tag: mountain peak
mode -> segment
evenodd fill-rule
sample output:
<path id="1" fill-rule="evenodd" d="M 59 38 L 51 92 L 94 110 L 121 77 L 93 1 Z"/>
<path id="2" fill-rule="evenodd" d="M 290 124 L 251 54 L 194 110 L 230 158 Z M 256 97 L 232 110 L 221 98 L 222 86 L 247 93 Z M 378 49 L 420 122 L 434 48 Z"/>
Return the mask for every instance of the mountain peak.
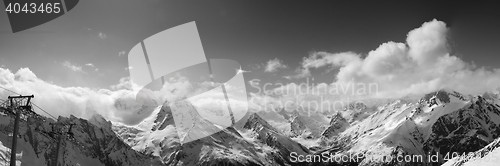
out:
<path id="1" fill-rule="evenodd" d="M 263 128 L 261 127 L 277 132 L 277 130 L 273 127 L 266 121 L 260 117 L 257 113 L 252 113 L 247 120 L 247 121 L 244 126 L 245 129 L 254 129 Z"/>
<path id="2" fill-rule="evenodd" d="M 494 92 L 486 92 L 482 95 L 481 96 L 487 100 L 492 101 L 500 100 L 500 93 Z"/>
<path id="3" fill-rule="evenodd" d="M 426 94 L 420 101 L 420 102 L 435 103 L 435 102 L 448 103 L 450 102 L 450 97 L 454 97 L 459 99 L 463 101 L 467 100 L 466 99 L 464 95 L 458 92 L 452 90 L 446 89 L 440 89 L 440 90 Z"/>
<path id="4" fill-rule="evenodd" d="M 111 121 L 106 120 L 103 116 L 97 113 L 96 112 L 88 121 L 89 123 L 99 128 L 101 128 L 102 132 L 106 132 L 106 133 L 111 135 L 115 133 L 113 131 L 112 129 L 113 125 Z"/>

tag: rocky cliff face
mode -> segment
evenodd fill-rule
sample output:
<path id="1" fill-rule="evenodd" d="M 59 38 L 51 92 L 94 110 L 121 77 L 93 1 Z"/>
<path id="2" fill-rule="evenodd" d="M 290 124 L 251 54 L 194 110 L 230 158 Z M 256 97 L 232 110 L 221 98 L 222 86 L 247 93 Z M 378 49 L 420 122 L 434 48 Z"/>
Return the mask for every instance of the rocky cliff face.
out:
<path id="1" fill-rule="evenodd" d="M 500 108 L 488 102 L 482 96 L 477 96 L 472 99 L 473 102 L 469 105 L 456 111 L 443 116 L 438 119 L 436 123 L 432 126 L 432 130 L 430 135 L 424 143 L 423 146 L 424 151 L 440 154 L 440 163 L 445 162 L 445 156 L 453 152 L 461 154 L 465 153 L 474 152 L 484 147 L 500 136 Z"/>
<path id="2" fill-rule="evenodd" d="M 346 130 L 350 125 L 347 121 L 341 114 L 340 112 L 333 116 L 330 122 L 330 126 L 322 133 L 322 136 L 326 138 L 330 138 L 333 136 L 337 135 L 342 132 Z"/>
<path id="3" fill-rule="evenodd" d="M 283 135 L 266 121 L 256 114 L 249 114 L 232 127 L 225 128 L 216 125 L 200 117 L 195 108 L 188 103 L 182 105 L 185 114 L 189 114 L 190 120 L 194 125 L 188 125 L 178 126 L 182 121 L 174 121 L 171 105 L 165 104 L 156 110 L 147 118 L 141 123 L 136 126 L 115 125 L 113 128 L 119 134 L 123 140 L 131 145 L 135 150 L 161 158 L 162 162 L 167 165 L 274 165 L 294 165 L 294 163 L 290 162 L 288 157 L 291 152 L 296 152 L 300 154 L 305 154 L 309 153 L 307 149 L 298 143 Z M 188 142 L 183 142 L 182 140 L 191 137 L 198 138 Z M 214 134 L 205 136 L 203 133 L 209 133 L 214 131 Z M 129 134 L 132 130 L 136 134 Z"/>
<path id="4" fill-rule="evenodd" d="M 327 116 L 323 115 L 322 113 L 313 111 L 305 110 L 303 108 L 299 108 L 299 109 L 288 112 L 283 110 L 281 114 L 284 117 L 288 117 L 288 122 L 285 122 L 290 125 L 290 129 L 291 137 L 299 137 L 301 136 L 307 139 L 313 139 L 321 137 L 322 132 L 328 127 L 328 120 Z"/>
<path id="5" fill-rule="evenodd" d="M 290 130 L 293 135 L 294 136 L 298 136 L 303 134 L 307 134 L 305 133 L 309 130 L 307 130 L 307 126 L 304 124 L 304 120 L 299 114 L 295 114 L 295 116 L 291 117 L 290 124 Z"/>
<path id="6" fill-rule="evenodd" d="M 468 153 L 453 153 L 448 156 L 448 158 L 452 158 L 447 162 L 442 166 L 474 166 L 478 165 L 485 166 L 497 166 L 500 161 L 500 138 L 499 138 L 494 141 L 483 148 L 477 151 Z"/>
<path id="7" fill-rule="evenodd" d="M 259 141 L 256 141 L 267 146 L 271 147 L 276 150 L 284 160 L 284 162 L 289 162 L 288 158 L 291 152 L 294 152 L 301 155 L 310 154 L 309 150 L 305 147 L 280 133 L 275 129 L 271 126 L 257 114 L 251 114 L 243 128 L 256 135 L 253 137 Z M 293 164 L 292 162 L 288 164 Z"/>
<path id="8" fill-rule="evenodd" d="M 104 165 L 108 166 L 161 165 L 160 161 L 153 157 L 142 154 L 134 150 L 120 139 L 111 129 L 111 123 L 98 115 L 87 121 L 83 119 L 77 118 L 72 116 L 68 118 L 60 117 L 57 122 L 67 124 L 73 123 L 75 124 L 70 131 L 68 126 L 55 131 L 52 130 L 50 123 L 55 123 L 54 120 L 42 117 L 34 118 L 28 118 L 27 121 L 21 121 L 20 126 L 20 132 L 18 140 L 18 163 L 24 165 L 52 165 L 56 162 L 63 165 Z M 2 163 L 6 163 L 10 156 L 10 149 L 12 138 L 8 135 L 12 133 L 14 117 L 8 114 L 2 114 L 0 117 L 0 140 L 3 144 L 0 147 Z M 63 135 L 59 152 L 59 158 L 56 160 L 58 137 L 57 131 L 63 131 Z"/>
<path id="9" fill-rule="evenodd" d="M 353 164 L 358 165 L 439 165 L 445 162 L 446 153 L 455 152 L 459 153 L 475 151 L 487 145 L 499 136 L 500 111 L 498 105 L 491 103 L 479 96 L 474 97 L 464 96 L 456 92 L 439 91 L 425 96 L 418 102 L 395 101 L 384 106 L 364 120 L 350 127 L 345 131 L 332 139 L 330 149 L 320 152 L 335 153 L 339 156 L 353 154 L 365 156 L 353 162 L 344 162 L 322 163 L 325 165 L 334 164 L 347 165 Z M 417 161 L 413 160 L 407 161 L 396 161 L 397 156 L 422 157 Z M 374 156 L 396 159 L 387 161 L 373 160 Z M 429 161 L 429 153 L 437 155 L 437 161 Z"/>

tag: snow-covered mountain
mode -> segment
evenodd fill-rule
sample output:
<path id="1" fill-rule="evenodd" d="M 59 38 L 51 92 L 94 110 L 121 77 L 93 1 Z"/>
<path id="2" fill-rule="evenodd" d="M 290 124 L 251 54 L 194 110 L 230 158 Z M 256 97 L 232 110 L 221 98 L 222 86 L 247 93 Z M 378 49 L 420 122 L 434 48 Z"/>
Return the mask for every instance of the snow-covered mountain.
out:
<path id="1" fill-rule="evenodd" d="M 369 107 L 365 104 L 362 102 L 355 102 L 347 105 L 343 110 L 337 111 L 337 113 L 331 116 L 330 122 L 328 127 L 322 132 L 322 139 L 328 139 L 341 133 L 351 126 L 356 124 L 362 121 L 368 117 L 376 111 L 378 109 L 375 107 Z"/>
<path id="2" fill-rule="evenodd" d="M 328 127 L 329 121 L 328 117 L 321 112 L 317 112 L 300 107 L 294 110 L 286 110 L 282 108 L 275 111 L 264 112 L 266 111 L 257 112 L 257 114 L 276 128 L 281 132 L 288 136 L 293 137 L 315 138 L 319 138 L 324 130 Z"/>
<path id="3" fill-rule="evenodd" d="M 486 92 L 481 96 L 484 98 L 488 101 L 492 103 L 500 105 L 500 88 L 498 91 L 490 92 Z"/>
<path id="4" fill-rule="evenodd" d="M 38 116 L 35 118 L 28 118 L 29 123 L 25 120 L 20 122 L 17 153 L 18 165 L 30 165 L 34 166 L 53 165 L 55 161 L 62 165 L 99 166 L 117 166 L 156 165 L 160 165 L 159 160 L 152 156 L 145 155 L 135 151 L 129 146 L 121 141 L 111 129 L 111 123 L 107 121 L 98 114 L 89 120 L 80 119 L 73 116 L 68 118 L 60 117 L 57 122 L 67 124 L 76 124 L 71 127 L 71 131 L 62 138 L 59 154 L 59 160 L 55 158 L 57 153 L 58 137 L 52 129 L 50 123 L 55 123 L 54 120 Z M 0 165 L 8 165 L 10 158 L 11 137 L 14 121 L 14 115 L 2 113 L 0 117 Z M 69 127 L 59 129 L 65 133 L 69 131 Z"/>
<path id="5" fill-rule="evenodd" d="M 180 128 L 173 118 L 172 104 L 165 104 L 158 108 L 147 118 L 141 123 L 135 126 L 128 126 L 116 124 L 113 129 L 119 136 L 135 150 L 158 157 L 167 165 L 219 165 L 223 164 L 234 165 L 294 165 L 294 163 L 290 162 L 288 157 L 291 152 L 296 152 L 304 155 L 309 153 L 308 149 L 284 135 L 256 114 L 249 114 L 239 121 L 232 127 L 222 128 L 204 119 L 199 115 L 194 107 L 188 103 L 183 104 L 185 114 L 191 115 L 192 121 L 198 125 L 192 125 L 186 128 Z M 218 131 L 211 135 L 199 137 L 193 141 L 185 143 L 181 143 L 182 138 L 202 134 L 207 131 Z"/>
<path id="6" fill-rule="evenodd" d="M 64 165 L 96 166 L 101 165 L 239 165 L 398 165 L 474 165 L 494 159 L 500 159 L 500 105 L 497 103 L 500 95 L 496 93 L 486 93 L 480 96 L 464 95 L 457 92 L 443 90 L 425 95 L 419 100 L 394 100 L 386 104 L 370 107 L 359 103 L 350 105 L 332 115 L 325 115 L 318 112 L 310 112 L 302 109 L 287 111 L 248 113 L 233 126 L 225 128 L 204 119 L 189 102 L 166 103 L 158 107 L 148 115 L 144 111 L 137 116 L 145 117 L 144 121 L 132 126 L 109 122 L 98 114 L 87 120 L 72 116 L 68 118 L 60 117 L 57 122 L 67 124 L 75 124 L 63 139 L 58 162 Z M 58 140 L 50 124 L 55 120 L 37 116 L 21 122 L 17 155 L 19 165 L 54 165 Z M 0 165 L 8 165 L 13 119 L 13 115 L 0 110 Z M 297 155 L 320 155 L 327 152 L 332 157 L 359 156 L 356 160 L 308 163 L 295 163 L 290 160 L 291 152 Z M 451 159 L 462 154 L 469 157 Z M 403 159 L 401 162 L 397 157 L 408 157 L 412 160 Z M 183 119 L 173 119 L 174 115 Z M 173 110 L 184 110 L 179 113 Z M 67 131 L 68 127 L 61 130 Z"/>
<path id="7" fill-rule="evenodd" d="M 326 116 L 321 113 L 307 110 L 300 108 L 291 112 L 283 111 L 281 113 L 284 117 L 288 117 L 288 122 L 290 126 L 290 132 L 292 137 L 302 136 L 306 138 L 317 138 L 321 136 L 322 132 L 328 125 L 328 120 Z"/>
<path id="8" fill-rule="evenodd" d="M 331 138 L 331 137 L 339 134 L 346 130 L 350 125 L 346 119 L 344 118 L 340 112 L 339 112 L 333 116 L 332 117 L 330 122 L 330 126 L 324 131 L 323 130 L 322 136 L 328 139 Z"/>
<path id="9" fill-rule="evenodd" d="M 456 92 L 440 91 L 425 96 L 418 102 L 414 102 L 399 100 L 389 103 L 381 107 L 374 113 L 362 121 L 350 127 L 329 141 L 330 148 L 317 153 L 329 152 L 338 156 L 354 154 L 363 156 L 354 163 L 336 162 L 336 164 L 348 164 L 371 165 L 377 164 L 388 165 L 434 165 L 444 163 L 448 152 L 458 153 L 476 151 L 491 142 L 500 135 L 500 107 L 486 100 L 480 96 L 464 96 Z M 410 162 L 396 160 L 398 156 L 409 156 L 414 158 Z M 395 160 L 375 160 L 383 157 L 396 159 Z M 436 154 L 433 159 L 429 154 Z"/>
<path id="10" fill-rule="evenodd" d="M 465 153 L 458 153 L 452 154 L 448 157 L 453 157 L 453 158 L 441 166 L 475 166 L 479 165 L 484 166 L 497 166 L 500 161 L 500 138 L 499 138 L 494 141 L 485 147 L 475 152 Z"/>

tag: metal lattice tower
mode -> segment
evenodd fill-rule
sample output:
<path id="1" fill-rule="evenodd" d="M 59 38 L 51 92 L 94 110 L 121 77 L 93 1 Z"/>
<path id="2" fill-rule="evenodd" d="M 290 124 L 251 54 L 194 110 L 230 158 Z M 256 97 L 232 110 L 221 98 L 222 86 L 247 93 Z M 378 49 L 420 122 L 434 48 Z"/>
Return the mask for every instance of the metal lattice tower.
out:
<path id="1" fill-rule="evenodd" d="M 11 152 L 10 166 L 15 166 L 16 164 L 17 139 L 18 132 L 19 128 L 19 122 L 21 119 L 22 115 L 24 120 L 25 119 L 30 115 L 37 114 L 32 110 L 31 99 L 34 98 L 34 95 L 28 96 L 23 96 L 21 95 L 17 96 L 9 96 L 8 99 L 8 107 L 3 107 L 8 109 L 7 113 L 8 112 L 9 112 L 15 115 L 15 119 L 13 135 L 12 143 Z"/>
<path id="2" fill-rule="evenodd" d="M 33 111 L 32 106 L 31 99 L 34 98 L 34 95 L 28 96 L 24 96 L 20 95 L 18 96 L 9 96 L 7 100 L 0 100 L 0 112 L 11 115 L 16 117 L 15 118 L 13 136 L 12 142 L 11 153 L 10 166 L 16 166 L 17 139 L 20 121 L 28 121 L 29 118 L 42 119 L 44 118 Z M 62 145 L 63 138 L 69 136 L 70 138 L 73 137 L 72 127 L 77 124 L 73 123 L 55 122 L 57 123 L 50 123 L 52 129 L 51 134 L 53 138 L 58 140 L 56 156 L 54 164 L 57 166 L 59 158 L 60 149 Z M 64 133 L 63 129 L 64 130 L 68 129 Z"/>
<path id="3" fill-rule="evenodd" d="M 62 145 L 63 138 L 69 135 L 71 137 L 73 137 L 72 128 L 72 127 L 77 124 L 73 123 L 67 123 L 61 122 L 58 122 L 54 123 L 50 123 L 50 124 L 52 127 L 52 132 L 51 132 L 54 136 L 57 135 L 58 139 L 57 149 L 56 153 L 54 166 L 56 166 L 58 165 L 60 149 Z M 63 132 L 62 129 L 67 126 L 69 126 L 67 132 Z M 61 164 L 64 165 L 64 164 L 65 163 Z"/>

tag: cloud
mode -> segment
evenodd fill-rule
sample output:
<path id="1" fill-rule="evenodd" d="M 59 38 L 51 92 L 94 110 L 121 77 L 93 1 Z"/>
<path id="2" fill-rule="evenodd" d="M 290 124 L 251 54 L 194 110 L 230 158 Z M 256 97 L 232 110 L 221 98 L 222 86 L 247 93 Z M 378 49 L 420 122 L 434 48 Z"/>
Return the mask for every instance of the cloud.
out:
<path id="1" fill-rule="evenodd" d="M 72 63 L 68 61 L 64 61 L 62 64 L 63 66 L 68 68 L 75 72 L 80 72 L 84 73 L 83 69 L 82 71 L 82 66 L 76 65 L 77 64 L 72 64 Z"/>
<path id="2" fill-rule="evenodd" d="M 475 66 L 472 62 L 466 62 L 456 56 L 450 54 L 447 44 L 448 29 L 445 23 L 437 20 L 432 20 L 409 32 L 405 43 L 390 41 L 382 44 L 377 48 L 364 55 L 351 52 L 330 53 L 326 52 L 314 52 L 301 60 L 301 65 L 296 71 L 296 75 L 283 77 L 289 79 L 307 77 L 307 81 L 302 83 L 274 84 L 265 89 L 264 83 L 260 83 L 253 80 L 248 83 L 252 86 L 261 88 L 258 93 L 252 95 L 252 102 L 257 108 L 267 110 L 274 108 L 270 106 L 285 107 L 295 109 L 299 107 L 327 111 L 331 108 L 341 108 L 352 102 L 363 101 L 364 103 L 404 97 L 419 97 L 424 94 L 443 89 L 453 90 L 465 94 L 481 94 L 487 91 L 492 91 L 500 86 L 500 69 L 490 69 Z M 314 84 L 309 78 L 311 69 L 323 69 L 329 71 L 338 71 L 331 82 Z"/>
<path id="3" fill-rule="evenodd" d="M 84 65 L 92 68 L 94 68 L 94 69 L 96 72 L 100 70 L 96 67 L 94 67 L 96 66 L 91 63 L 87 63 L 87 64 Z"/>
<path id="4" fill-rule="evenodd" d="M 271 60 L 269 60 L 265 66 L 265 72 L 275 72 L 279 70 L 277 69 L 282 69 L 287 68 L 287 65 L 284 65 L 282 60 L 281 60 L 277 58 Z"/>
<path id="5" fill-rule="evenodd" d="M 91 63 L 88 63 L 84 65 L 91 67 L 96 67 Z"/>
<path id="6" fill-rule="evenodd" d="M 253 65 L 249 65 L 251 69 L 255 70 L 256 69 L 260 69 L 261 68 L 263 64 L 251 64 Z"/>
<path id="7" fill-rule="evenodd" d="M 82 87 L 63 87 L 41 80 L 29 68 L 22 68 L 14 73 L 7 69 L 0 68 L 0 86 L 21 94 L 36 95 L 32 101 L 55 117 L 59 116 L 63 116 L 67 117 L 71 115 L 87 119 L 98 113 L 109 120 L 129 125 L 134 125 L 141 122 L 153 112 L 157 105 L 162 104 L 166 101 L 174 101 L 203 93 L 203 97 L 191 97 L 190 100 L 194 105 L 205 110 L 217 111 L 216 108 L 220 108 L 220 104 L 225 103 L 224 95 L 220 92 L 214 91 L 208 91 L 221 84 L 216 84 L 212 85 L 211 82 L 202 82 L 192 83 L 187 78 L 177 74 L 167 79 L 161 88 L 155 91 L 145 90 L 140 86 L 136 84 L 128 77 L 121 78 L 118 84 L 111 86 L 110 89 L 93 89 Z M 244 109 L 246 102 L 234 96 L 239 89 L 229 84 L 225 86 L 232 104 L 234 110 Z M 0 99 L 5 99 L 10 95 L 14 95 L 10 92 L 0 88 Z M 137 93 L 147 96 L 148 100 L 141 98 L 136 99 Z M 45 116 L 49 116 L 36 108 L 35 112 Z M 145 93 L 138 93 L 143 89 Z"/>
<path id="8" fill-rule="evenodd" d="M 445 88 L 451 89 L 463 93 L 474 94 L 492 90 L 500 85 L 500 69 L 494 69 L 490 70 L 465 62 L 456 56 L 450 55 L 450 51 L 447 46 L 447 33 L 448 29 L 445 23 L 437 20 L 433 20 L 425 23 L 420 27 L 410 31 L 407 36 L 406 43 L 390 42 L 384 43 L 374 50 L 370 51 L 364 59 L 362 55 L 351 52 L 334 53 L 322 52 L 315 52 L 302 60 L 301 67 L 297 71 L 297 78 L 308 76 L 310 75 L 309 69 L 325 67 L 329 70 L 339 69 L 333 84 L 345 84 L 353 81 L 357 83 L 375 83 L 379 85 L 379 97 L 398 97 L 413 94 L 421 94 Z"/>
<path id="9" fill-rule="evenodd" d="M 326 52 L 312 52 L 308 57 L 304 57 L 301 63 L 301 68 L 299 68 L 295 71 L 299 74 L 292 76 L 285 76 L 284 78 L 290 79 L 294 78 L 296 79 L 311 76 L 310 69 L 317 69 L 323 67 L 328 67 L 343 66 L 347 64 L 359 64 L 361 61 L 361 57 L 353 52 L 347 52 L 339 53 L 334 56 L 331 56 L 331 54 Z M 350 68 L 351 69 L 347 68 L 343 70 L 347 70 L 351 71 L 354 69 Z M 347 72 L 349 71 L 344 71 Z"/>
<path id="10" fill-rule="evenodd" d="M 97 113 L 109 120 L 126 124 L 131 125 L 138 123 L 151 113 L 152 110 L 144 110 L 142 101 L 136 101 L 136 95 L 140 88 L 128 78 L 122 78 L 118 84 L 111 87 L 111 89 L 93 89 L 82 87 L 62 87 L 39 79 L 32 71 L 27 68 L 22 68 L 14 73 L 7 69 L 0 68 L 0 86 L 21 94 L 35 94 L 33 102 L 54 116 L 67 116 L 72 115 L 83 118 L 89 118 Z M 166 82 L 162 89 L 151 93 L 152 97 L 158 101 L 173 100 L 178 97 L 181 97 L 189 93 L 192 87 L 190 83 L 185 79 L 181 78 Z M 14 94 L 0 88 L 0 99 L 5 99 L 10 95 Z M 42 115 L 47 116 L 46 114 L 35 108 L 36 112 Z M 177 89 L 173 93 L 172 89 Z"/>
<path id="11" fill-rule="evenodd" d="M 108 36 L 104 33 L 103 32 L 99 32 L 98 37 L 102 39 L 106 39 L 107 37 Z"/>

